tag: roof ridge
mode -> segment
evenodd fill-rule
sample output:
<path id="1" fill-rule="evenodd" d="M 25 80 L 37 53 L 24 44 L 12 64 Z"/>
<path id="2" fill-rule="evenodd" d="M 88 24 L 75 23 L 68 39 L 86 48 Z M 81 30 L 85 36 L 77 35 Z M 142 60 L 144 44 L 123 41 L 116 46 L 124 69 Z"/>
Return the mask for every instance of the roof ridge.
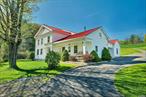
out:
<path id="1" fill-rule="evenodd" d="M 75 34 L 75 32 L 70 31 L 62 29 L 57 27 L 51 26 L 44 24 L 45 26 L 53 28 L 59 30 L 70 33 L 71 34 Z"/>

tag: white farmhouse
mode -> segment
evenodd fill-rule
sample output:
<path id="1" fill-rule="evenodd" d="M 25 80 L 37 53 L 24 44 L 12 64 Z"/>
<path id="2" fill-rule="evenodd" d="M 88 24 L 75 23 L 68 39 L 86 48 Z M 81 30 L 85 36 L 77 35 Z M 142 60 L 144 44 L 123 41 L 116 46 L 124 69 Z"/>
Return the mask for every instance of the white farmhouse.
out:
<path id="1" fill-rule="evenodd" d="M 64 49 L 68 50 L 69 54 L 72 56 L 76 56 L 86 54 L 87 52 L 89 53 L 93 50 L 95 50 L 98 54 L 100 58 L 101 56 L 101 54 L 104 47 L 108 48 L 110 52 L 112 57 L 119 57 L 120 55 L 120 46 L 118 41 L 116 40 L 111 40 L 103 30 L 102 27 L 98 27 L 88 30 L 78 33 L 74 33 L 69 31 L 63 30 L 55 27 L 44 25 L 42 25 L 39 30 L 34 37 L 35 39 L 35 59 L 45 59 L 45 57 L 49 50 L 53 50 L 53 51 L 61 53 Z"/>

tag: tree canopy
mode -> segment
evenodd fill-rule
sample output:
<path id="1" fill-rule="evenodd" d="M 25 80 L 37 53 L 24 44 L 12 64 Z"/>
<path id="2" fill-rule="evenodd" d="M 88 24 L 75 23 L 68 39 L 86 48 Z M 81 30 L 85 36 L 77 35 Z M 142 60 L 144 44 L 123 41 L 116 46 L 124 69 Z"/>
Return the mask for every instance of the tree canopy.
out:
<path id="1" fill-rule="evenodd" d="M 17 57 L 18 49 L 22 41 L 23 32 L 22 29 L 22 25 L 27 22 L 30 18 L 33 11 L 34 10 L 37 8 L 37 3 L 43 0 L 0 0 L 0 37 L 8 46 L 8 51 L 9 61 L 10 67 L 17 69 L 16 61 Z"/>

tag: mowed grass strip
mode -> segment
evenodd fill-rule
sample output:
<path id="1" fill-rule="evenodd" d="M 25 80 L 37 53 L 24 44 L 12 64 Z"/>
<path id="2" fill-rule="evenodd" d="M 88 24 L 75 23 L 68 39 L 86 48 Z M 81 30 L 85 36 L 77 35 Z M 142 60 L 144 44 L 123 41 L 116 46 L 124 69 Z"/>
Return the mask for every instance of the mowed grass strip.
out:
<path id="1" fill-rule="evenodd" d="M 140 43 L 136 44 L 121 44 L 121 48 L 135 48 L 146 47 L 146 43 Z"/>
<path id="2" fill-rule="evenodd" d="M 140 43 L 138 44 L 126 44 L 128 45 L 121 44 L 121 55 L 128 55 L 142 52 L 139 50 L 146 50 L 146 43 Z"/>
<path id="3" fill-rule="evenodd" d="M 140 53 L 141 52 L 137 49 L 133 48 L 121 48 L 121 55 L 128 55 L 136 53 Z"/>
<path id="4" fill-rule="evenodd" d="M 146 63 L 144 64 L 138 64 L 133 66 L 127 67 L 122 69 L 116 73 L 115 84 L 117 88 L 121 93 L 122 95 L 123 93 L 124 97 L 141 97 L 146 96 Z"/>
<path id="5" fill-rule="evenodd" d="M 20 78 L 33 76 L 38 76 L 43 74 L 48 75 L 51 77 L 55 76 L 62 73 L 63 71 L 73 68 L 77 67 L 78 65 L 73 64 L 61 63 L 60 62 L 60 67 L 59 65 L 56 69 L 50 70 L 48 70 L 48 68 L 47 64 L 43 61 L 29 61 L 31 60 L 24 61 L 26 60 L 20 61 L 21 60 L 17 61 L 17 63 L 18 67 L 22 69 L 23 70 L 25 71 L 22 71 L 16 70 L 9 68 L 9 67 L 8 63 L 0 63 L 0 83 L 2 83 L 6 82 Z"/>

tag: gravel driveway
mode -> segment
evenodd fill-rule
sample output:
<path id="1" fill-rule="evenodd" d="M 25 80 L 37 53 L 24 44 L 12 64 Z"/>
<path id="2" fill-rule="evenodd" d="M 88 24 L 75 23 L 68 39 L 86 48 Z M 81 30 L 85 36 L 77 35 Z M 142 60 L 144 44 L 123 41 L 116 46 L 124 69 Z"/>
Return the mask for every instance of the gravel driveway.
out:
<path id="1" fill-rule="evenodd" d="M 135 57 L 129 58 L 129 61 L 119 61 L 120 60 L 124 60 L 124 56 L 123 58 L 115 59 L 114 61 L 110 62 L 104 62 L 100 64 L 94 65 L 90 65 L 84 66 L 74 69 L 67 71 L 60 75 L 50 80 L 46 79 L 50 76 L 44 76 L 24 78 L 9 82 L 9 83 L 4 84 L 0 85 L 0 97 L 46 97 L 121 97 L 121 96 L 117 91 L 115 88 L 114 83 L 114 73 L 120 68 L 124 66 L 128 66 L 139 62 L 141 61 L 132 61 L 131 62 L 132 58 L 134 59 Z"/>

